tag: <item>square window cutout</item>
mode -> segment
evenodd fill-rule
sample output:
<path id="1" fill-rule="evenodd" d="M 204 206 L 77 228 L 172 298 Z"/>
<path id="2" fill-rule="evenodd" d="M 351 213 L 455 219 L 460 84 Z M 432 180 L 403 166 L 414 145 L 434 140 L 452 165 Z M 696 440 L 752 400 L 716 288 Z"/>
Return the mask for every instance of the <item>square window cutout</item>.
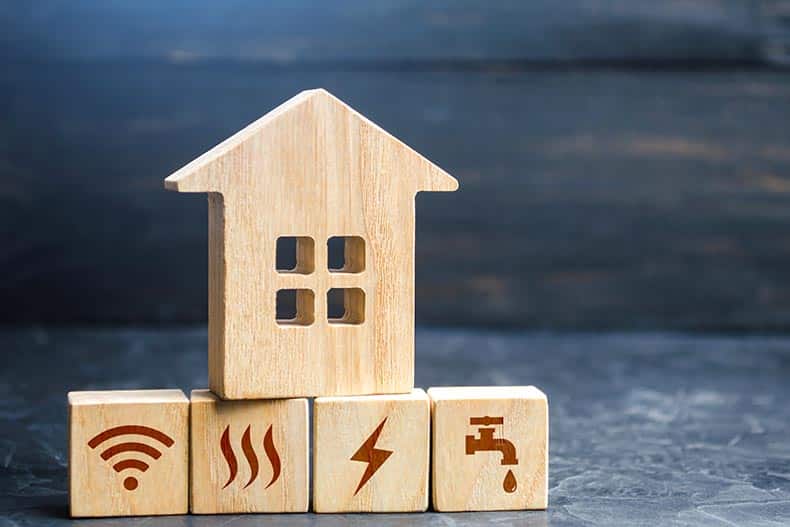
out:
<path id="1" fill-rule="evenodd" d="M 276 320 L 279 325 L 291 325 L 306 326 L 314 323 L 314 294 L 312 290 L 306 289 L 282 289 L 277 291 L 276 298 Z"/>
<path id="2" fill-rule="evenodd" d="M 276 245 L 276 263 L 275 267 L 278 272 L 287 273 L 309 274 L 313 272 L 315 267 L 314 259 L 315 261 L 314 240 L 309 237 L 282 236 L 277 238 Z"/>
<path id="3" fill-rule="evenodd" d="M 327 296 L 327 313 L 329 323 L 348 324 L 363 324 L 365 317 L 365 294 L 363 290 L 359 288 L 333 288 L 328 291 Z"/>
<path id="4" fill-rule="evenodd" d="M 364 239 L 358 236 L 335 236 L 328 239 L 328 269 L 332 272 L 358 273 L 364 271 L 365 267 L 365 244 Z"/>

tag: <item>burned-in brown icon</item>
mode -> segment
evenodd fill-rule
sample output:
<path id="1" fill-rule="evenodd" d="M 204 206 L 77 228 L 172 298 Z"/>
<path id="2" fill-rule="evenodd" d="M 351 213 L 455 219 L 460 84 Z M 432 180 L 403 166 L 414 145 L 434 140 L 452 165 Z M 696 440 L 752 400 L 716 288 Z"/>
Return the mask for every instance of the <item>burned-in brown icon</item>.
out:
<path id="1" fill-rule="evenodd" d="M 251 440 L 251 425 L 249 424 L 241 438 L 241 448 L 250 469 L 250 475 L 248 481 L 243 488 L 249 487 L 257 478 L 259 471 L 259 462 Z M 267 489 L 275 483 L 281 474 L 281 461 L 273 440 L 272 425 L 270 424 L 264 436 L 263 443 L 264 451 L 272 467 L 272 476 L 265 488 Z M 238 473 L 238 462 L 231 444 L 230 435 L 230 424 L 225 428 L 220 440 L 220 448 L 229 470 L 229 477 L 223 488 L 227 488 L 235 479 Z"/>
<path id="2" fill-rule="evenodd" d="M 393 451 L 375 448 L 378 439 L 387 420 L 386 416 L 357 451 L 352 456 L 350 460 L 367 463 L 367 467 L 360 480 L 354 494 L 355 496 L 370 479 L 381 466 L 393 453 Z"/>
<path id="3" fill-rule="evenodd" d="M 100 445 L 109 440 L 123 435 L 139 435 L 155 440 L 169 448 L 174 444 L 174 440 L 159 430 L 141 425 L 124 425 L 108 429 L 98 434 L 89 441 L 88 445 L 91 449 L 95 449 Z M 143 454 L 155 460 L 160 458 L 162 454 L 158 449 L 145 443 L 129 441 L 116 444 L 104 450 L 100 455 L 102 459 L 106 461 L 117 455 L 132 452 Z M 130 458 L 114 462 L 113 469 L 119 473 L 125 470 L 137 470 L 143 473 L 148 470 L 149 464 L 139 459 Z M 123 482 L 124 488 L 129 491 L 133 491 L 138 487 L 139 483 L 136 476 L 127 476 Z"/>
<path id="4" fill-rule="evenodd" d="M 501 452 L 502 456 L 501 465 L 518 465 L 515 446 L 507 439 L 494 437 L 495 428 L 491 425 L 500 425 L 504 424 L 504 417 L 496 417 L 484 416 L 482 417 L 470 417 L 470 425 L 478 425 L 479 439 L 473 435 L 465 435 L 465 451 L 466 455 L 473 455 L 478 452 L 485 451 L 496 451 Z M 517 487 L 517 482 L 512 470 L 508 469 L 507 473 L 503 481 L 503 490 L 508 493 L 514 492 Z"/>

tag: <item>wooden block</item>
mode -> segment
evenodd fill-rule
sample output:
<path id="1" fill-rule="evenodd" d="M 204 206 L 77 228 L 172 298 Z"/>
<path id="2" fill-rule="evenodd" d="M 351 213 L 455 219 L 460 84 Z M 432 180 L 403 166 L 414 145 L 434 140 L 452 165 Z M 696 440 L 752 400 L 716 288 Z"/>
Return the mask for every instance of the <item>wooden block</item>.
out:
<path id="1" fill-rule="evenodd" d="M 428 477 L 430 414 L 427 394 L 422 389 L 415 389 L 410 394 L 390 395 L 316 398 L 314 406 L 313 452 L 314 456 L 313 494 L 315 512 L 323 513 L 340 512 L 402 512 L 425 511 L 428 505 Z"/>
<path id="2" fill-rule="evenodd" d="M 453 191 L 459 185 L 454 178 L 329 93 L 321 89 L 302 92 L 166 178 L 165 188 L 181 192 L 206 192 L 209 196 L 209 387 L 223 399 L 244 399 L 410 392 L 413 386 L 414 362 L 414 274 L 415 194 L 420 191 Z M 291 268 L 278 269 L 277 247 L 280 239 L 293 241 Z M 330 266 L 328 243 L 339 238 L 345 250 L 340 266 Z M 339 314 L 330 310 L 332 296 L 339 295 Z M 278 312 L 278 303 L 291 309 Z"/>
<path id="3" fill-rule="evenodd" d="M 548 405 L 546 396 L 534 386 L 519 387 L 458 387 L 432 388 L 428 390 L 432 411 L 432 502 L 436 511 L 462 511 L 546 509 L 548 501 Z"/>
<path id="4" fill-rule="evenodd" d="M 142 391 L 94 391 L 72 392 L 68 393 L 69 415 L 69 479 L 70 509 L 72 517 L 119 516 L 186 514 L 188 506 L 188 438 L 189 402 L 181 390 L 146 390 Z"/>
<path id="5" fill-rule="evenodd" d="M 191 393 L 191 454 L 190 459 L 191 477 L 190 490 L 191 512 L 198 514 L 273 512 L 307 512 L 309 504 L 308 475 L 308 399 L 223 401 L 207 390 L 196 390 Z"/>

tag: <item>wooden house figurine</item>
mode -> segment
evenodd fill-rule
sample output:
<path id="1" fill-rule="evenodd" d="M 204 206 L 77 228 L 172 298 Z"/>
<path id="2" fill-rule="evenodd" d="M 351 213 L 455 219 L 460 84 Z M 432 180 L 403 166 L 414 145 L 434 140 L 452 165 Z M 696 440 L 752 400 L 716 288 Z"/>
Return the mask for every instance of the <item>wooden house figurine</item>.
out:
<path id="1" fill-rule="evenodd" d="M 415 193 L 422 191 L 455 191 L 459 185 L 454 178 L 323 89 L 302 92 L 166 178 L 165 188 L 182 192 L 208 192 L 209 200 L 209 388 L 224 399 L 238 399 L 409 392 L 413 386 L 414 358 L 414 289 Z M 277 250 L 292 241 L 296 264 L 290 269 L 277 269 Z M 342 265 L 330 269 L 327 248 L 331 240 L 344 244 Z M 286 318 L 277 318 L 277 302 L 289 298 L 295 303 L 295 312 Z M 333 314 L 328 306 L 332 298 L 341 297 L 340 312 Z"/>

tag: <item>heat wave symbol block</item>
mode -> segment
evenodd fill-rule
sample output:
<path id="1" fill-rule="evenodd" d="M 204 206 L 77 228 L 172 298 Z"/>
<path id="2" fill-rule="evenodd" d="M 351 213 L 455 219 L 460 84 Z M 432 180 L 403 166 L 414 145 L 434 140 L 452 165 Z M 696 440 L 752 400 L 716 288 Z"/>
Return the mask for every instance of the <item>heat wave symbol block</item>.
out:
<path id="1" fill-rule="evenodd" d="M 229 401 L 221 400 L 208 390 L 194 390 L 191 394 L 191 454 L 190 458 L 191 474 L 190 492 L 192 513 L 200 514 L 272 512 L 306 512 L 308 508 L 308 404 L 306 399 Z"/>
<path id="2" fill-rule="evenodd" d="M 112 391 L 74 392 L 68 393 L 69 413 L 69 486 L 71 515 L 76 517 L 181 514 L 187 512 L 189 402 L 180 390 L 145 390 L 141 391 Z"/>

